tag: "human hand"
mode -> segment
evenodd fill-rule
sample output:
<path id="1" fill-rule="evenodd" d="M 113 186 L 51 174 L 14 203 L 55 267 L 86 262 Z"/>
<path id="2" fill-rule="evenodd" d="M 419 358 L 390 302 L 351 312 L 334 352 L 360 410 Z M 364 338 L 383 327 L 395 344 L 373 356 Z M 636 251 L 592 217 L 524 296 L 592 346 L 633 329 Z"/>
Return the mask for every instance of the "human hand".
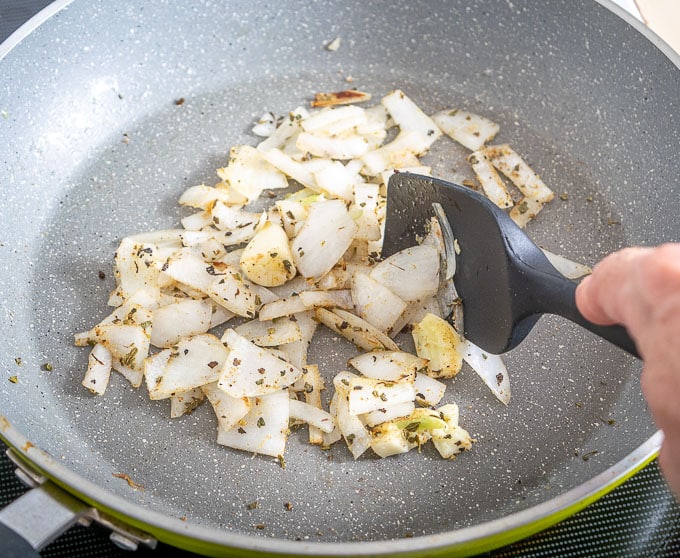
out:
<path id="1" fill-rule="evenodd" d="M 644 363 L 641 379 L 642 389 L 656 424 L 665 434 L 659 458 L 659 464 L 672 490 L 680 498 L 680 244 L 666 244 L 655 248 L 628 248 L 610 255 L 595 266 L 592 275 L 583 280 L 576 290 L 576 304 L 585 318 L 595 323 L 606 325 L 616 323 L 624 325 L 636 344 Z"/>

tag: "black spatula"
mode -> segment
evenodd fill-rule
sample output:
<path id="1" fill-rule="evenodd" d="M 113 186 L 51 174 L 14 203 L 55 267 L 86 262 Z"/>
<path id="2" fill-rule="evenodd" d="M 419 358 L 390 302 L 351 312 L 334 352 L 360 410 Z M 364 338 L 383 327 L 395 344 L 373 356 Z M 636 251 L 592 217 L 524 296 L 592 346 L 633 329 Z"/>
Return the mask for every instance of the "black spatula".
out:
<path id="1" fill-rule="evenodd" d="M 464 334 L 470 341 L 492 354 L 500 354 L 515 348 L 527 335 L 543 313 L 556 314 L 566 318 L 638 357 L 636 346 L 623 327 L 594 325 L 581 315 L 575 305 L 575 283 L 559 273 L 542 252 L 508 216 L 485 197 L 471 189 L 434 178 L 407 173 L 395 173 L 388 182 L 387 211 L 383 252 L 386 256 L 415 243 L 416 236 L 423 234 L 426 223 L 433 214 L 433 203 L 440 203 L 461 250 L 456 259 L 454 282 L 463 304 Z"/>

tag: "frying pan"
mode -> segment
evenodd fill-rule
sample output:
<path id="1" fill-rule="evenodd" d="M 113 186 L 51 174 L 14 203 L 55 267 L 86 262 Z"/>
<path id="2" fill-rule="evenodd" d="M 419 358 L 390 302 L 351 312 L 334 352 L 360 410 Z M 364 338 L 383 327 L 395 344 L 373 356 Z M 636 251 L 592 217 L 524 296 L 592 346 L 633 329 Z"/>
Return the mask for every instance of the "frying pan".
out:
<path id="1" fill-rule="evenodd" d="M 213 170 L 225 164 L 230 145 L 256 142 L 248 128 L 266 109 L 281 114 L 310 99 L 313 93 L 356 87 L 378 97 L 399 86 L 428 112 L 456 106 L 482 113 L 502 124 L 498 140 L 510 142 L 565 200 L 558 199 L 527 228 L 532 238 L 547 249 L 590 264 L 619 247 L 680 239 L 680 200 L 675 193 L 680 166 L 677 150 L 680 129 L 678 56 L 610 3 L 546 1 L 268 2 L 91 2 L 56 2 L 33 23 L 47 19 L 20 41 L 17 34 L 0 49 L 0 162 L 2 238 L 0 275 L 3 334 L 1 339 L 0 432 L 18 463 L 37 482 L 42 511 L 57 502 L 75 518 L 88 516 L 114 527 L 121 543 L 162 541 L 204 554 L 375 555 L 468 555 L 505 544 L 557 522 L 613 488 L 656 456 L 660 440 L 640 393 L 638 361 L 559 318 L 543 317 L 524 344 L 507 355 L 514 396 L 507 408 L 497 402 L 468 368 L 447 389 L 462 408 L 461 421 L 478 443 L 455 461 L 441 460 L 429 449 L 384 461 L 365 456 L 356 461 L 340 446 L 325 453 L 305 444 L 303 432 L 291 435 L 284 469 L 273 459 L 230 451 L 215 444 L 215 422 L 207 405 L 182 418 L 170 420 L 167 407 L 115 377 L 104 398 L 91 397 L 80 385 L 87 352 L 72 346 L 72 336 L 107 315 L 105 300 L 113 286 L 111 258 L 118 240 L 126 234 L 178 224 L 177 197 L 186 186 L 217 181 Z M 353 351 L 322 331 L 310 357 L 330 377 Z M 427 159 L 437 176 L 459 182 L 465 178 L 460 149 L 443 142 Z M 22 525 L 19 501 L 0 512 L 3 522 Z M 334 53 L 323 46 L 338 36 L 342 45 Z M 145 487 L 136 490 L 122 475 Z"/>

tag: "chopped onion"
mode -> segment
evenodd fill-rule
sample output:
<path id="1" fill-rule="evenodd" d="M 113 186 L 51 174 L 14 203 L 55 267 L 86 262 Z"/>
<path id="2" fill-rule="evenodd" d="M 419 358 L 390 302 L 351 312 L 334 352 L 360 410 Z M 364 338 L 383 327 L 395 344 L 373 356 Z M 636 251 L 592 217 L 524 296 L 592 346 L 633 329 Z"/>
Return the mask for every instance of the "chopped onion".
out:
<path id="1" fill-rule="evenodd" d="M 274 355 L 271 351 L 257 346 L 231 329 L 227 329 L 222 339 L 229 348 L 229 353 L 224 366 L 219 375 L 218 387 L 233 397 L 253 397 L 273 393 L 291 385 L 302 375 L 302 370 Z"/>
<path id="2" fill-rule="evenodd" d="M 210 302 L 203 300 L 185 299 L 154 309 L 151 318 L 153 325 L 150 341 L 155 347 L 167 348 L 178 342 L 181 338 L 201 333 L 205 333 L 210 329 L 213 306 Z"/>
<path id="3" fill-rule="evenodd" d="M 240 267 L 251 281 L 266 287 L 280 286 L 295 276 L 296 272 L 291 251 L 286 233 L 282 227 L 267 221 L 249 242 L 243 251 L 240 260 Z"/>
<path id="4" fill-rule="evenodd" d="M 359 316 L 383 332 L 389 332 L 407 307 L 407 303 L 400 298 L 385 286 L 368 275 L 357 272 L 352 275 L 351 286 L 351 296 Z"/>
<path id="5" fill-rule="evenodd" d="M 284 452 L 288 434 L 289 416 L 289 397 L 287 391 L 281 390 L 270 394 L 252 398 L 251 407 L 245 417 L 238 421 L 234 427 L 229 430 L 218 428 L 217 443 L 236 449 L 277 457 L 282 456 Z"/>
<path id="6" fill-rule="evenodd" d="M 576 262 L 565 257 L 551 252 L 545 249 L 541 249 L 550 262 L 561 274 L 570 279 L 577 279 L 589 274 L 592 273 L 592 269 L 587 265 Z"/>
<path id="7" fill-rule="evenodd" d="M 463 358 L 462 352 L 463 340 L 448 322 L 432 314 L 427 314 L 421 321 L 414 326 L 412 333 L 416 348 L 417 355 L 429 361 L 426 373 L 434 378 L 450 378 L 456 376 L 461 369 Z"/>
<path id="8" fill-rule="evenodd" d="M 415 399 L 415 389 L 412 382 L 390 382 L 363 377 L 356 377 L 351 379 L 347 388 L 348 398 L 348 412 L 353 415 L 363 414 L 383 408 L 388 408 L 392 405 L 411 402 Z"/>
<path id="9" fill-rule="evenodd" d="M 237 423 L 247 415 L 252 405 L 251 400 L 245 397 L 241 398 L 236 398 L 232 397 L 218 387 L 216 382 L 212 382 L 201 386 L 203 392 L 211 404 L 215 413 L 217 419 L 219 430 L 228 431 L 234 427 Z"/>
<path id="10" fill-rule="evenodd" d="M 216 381 L 228 355 L 228 350 L 216 336 L 211 334 L 202 334 L 183 339 L 174 347 L 161 351 L 158 363 L 161 367 L 160 373 L 155 370 L 155 383 L 152 387 L 154 394 L 158 396 L 171 396 Z M 147 366 L 145 373 L 149 370 Z"/>
<path id="11" fill-rule="evenodd" d="M 484 192 L 488 198 L 500 208 L 508 208 L 513 206 L 513 201 L 508 190 L 500 176 L 483 151 L 476 151 L 467 158 Z"/>
<path id="12" fill-rule="evenodd" d="M 500 129 L 499 125 L 482 116 L 462 110 L 456 109 L 448 109 L 435 114 L 431 117 L 443 132 L 458 142 L 472 151 L 479 149 L 483 144 L 493 139 Z"/>
<path id="13" fill-rule="evenodd" d="M 171 418 L 177 418 L 186 414 L 190 414 L 194 410 L 202 403 L 205 398 L 205 395 L 200 386 L 175 395 L 170 397 L 171 402 L 170 415 Z"/>
<path id="14" fill-rule="evenodd" d="M 434 295 L 437 291 L 439 284 L 439 272 L 440 264 L 438 251 L 430 246 L 420 245 L 400 251 L 381 262 L 370 272 L 370 277 L 381 283 L 404 301 L 410 302 Z"/>
<path id="15" fill-rule="evenodd" d="M 340 309 L 329 310 L 322 308 L 316 308 L 315 313 L 316 319 L 331 329 L 349 340 L 362 350 L 398 350 L 398 346 L 386 335 L 367 322 L 355 315 Z"/>
<path id="16" fill-rule="evenodd" d="M 482 150 L 483 153 L 499 171 L 503 173 L 523 194 L 527 198 L 534 200 L 543 204 L 553 199 L 554 193 L 516 152 L 507 144 L 484 147 Z"/>
<path id="17" fill-rule="evenodd" d="M 293 241 L 291 247 L 295 264 L 299 272 L 305 277 L 318 279 L 331 270 L 346 251 L 350 245 L 357 229 L 356 225 L 350 216 L 343 202 L 339 200 L 329 200 L 314 203 L 310 206 L 308 218 Z"/>
<path id="18" fill-rule="evenodd" d="M 426 367 L 428 363 L 428 361 L 413 354 L 401 351 L 372 351 L 355 356 L 348 361 L 348 364 L 356 369 L 363 375 L 369 378 L 386 381 L 395 382 L 408 382 L 413 383 L 416 377 L 416 372 Z"/>
<path id="19" fill-rule="evenodd" d="M 331 414 L 319 408 L 296 399 L 291 399 L 289 403 L 290 409 L 290 418 L 300 420 L 326 433 L 332 432 L 335 427 L 335 420 Z"/>
<path id="20" fill-rule="evenodd" d="M 487 353 L 472 343 L 468 340 L 463 340 L 462 355 L 465 361 L 482 379 L 500 401 L 507 405 L 511 397 L 509 377 L 507 370 L 500 356 Z"/>
<path id="21" fill-rule="evenodd" d="M 458 425 L 458 407 L 451 403 L 435 409 L 443 400 L 447 384 L 434 378 L 453 378 L 465 360 L 506 405 L 510 397 L 509 380 L 503 361 L 463 340 L 444 318 L 453 314 L 460 329 L 462 307 L 452 280 L 458 246 L 438 203 L 424 239 L 381 261 L 388 179 L 396 170 L 430 176 L 432 169 L 419 159 L 444 132 L 474 152 L 467 158 L 486 195 L 524 227 L 554 195 L 509 145 L 485 146 L 497 134 L 499 126 L 483 117 L 463 111 L 442 110 L 431 118 L 401 90 L 394 90 L 373 107 L 339 106 L 371 98 L 365 93 L 350 91 L 317 95 L 310 111 L 300 106 L 282 119 L 265 112 L 252 131 L 264 138 L 257 146 L 234 145 L 227 166 L 216 170 L 220 180 L 215 186 L 195 185 L 182 192 L 179 205 L 194 209 L 181 218 L 181 228 L 138 233 L 122 239 L 114 257 L 116 286 L 107 301 L 115 308 L 91 330 L 75 334 L 76 346 L 93 345 L 82 384 L 96 394 L 103 395 L 114 369 L 136 387 L 145 381 L 149 400 L 169 399 L 170 417 L 184 416 L 207 398 L 216 414 L 218 443 L 235 449 L 279 457 L 285 450 L 290 426 L 308 423 L 309 442 L 325 448 L 343 438 L 355 459 L 370 448 L 381 457 L 404 453 L 431 440 L 443 458 L 452 458 L 472 445 L 470 434 Z M 352 343 L 361 351 L 347 362 L 360 374 L 344 371 L 335 375 L 328 411 L 322 402 L 323 378 L 318 366 L 307 361 L 319 322 Z M 568 276 L 587 273 L 590 269 L 550 253 L 545 255 Z M 399 332 L 411 325 L 416 354 L 402 350 Z M 293 193 L 268 193 L 273 202 L 266 207 L 263 191 L 299 186 Z M 514 207 L 505 177 L 517 187 L 523 197 Z M 214 328 L 228 322 L 230 326 L 219 339 Z"/>
<path id="22" fill-rule="evenodd" d="M 393 119 L 403 132 L 419 134 L 421 141 L 421 147 L 416 154 L 424 153 L 442 134 L 442 132 L 434 121 L 428 116 L 408 97 L 400 90 L 395 90 L 384 97 L 381 101 L 382 105 L 386 108 Z"/>
<path id="23" fill-rule="evenodd" d="M 99 395 L 103 395 L 108 385 L 112 368 L 112 357 L 111 352 L 103 345 L 98 343 L 93 346 L 88 359 L 88 365 L 86 373 L 81 384 L 93 393 Z"/>

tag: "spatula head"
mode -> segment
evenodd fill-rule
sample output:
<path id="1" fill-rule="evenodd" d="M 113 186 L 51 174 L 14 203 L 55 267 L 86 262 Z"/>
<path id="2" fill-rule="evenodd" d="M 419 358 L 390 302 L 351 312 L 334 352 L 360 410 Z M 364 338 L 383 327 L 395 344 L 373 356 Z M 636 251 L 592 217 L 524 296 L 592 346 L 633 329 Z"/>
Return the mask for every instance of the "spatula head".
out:
<path id="1" fill-rule="evenodd" d="M 383 252 L 386 256 L 415 243 L 417 236 L 424 234 L 427 221 L 434 215 L 432 203 L 440 203 L 461 250 L 456 259 L 455 285 L 463 303 L 464 333 L 466 338 L 490 353 L 499 354 L 512 349 L 524 339 L 540 316 L 531 301 L 531 294 L 522 288 L 522 268 L 528 266 L 552 274 L 557 273 L 541 251 L 505 213 L 485 197 L 471 189 L 434 178 L 407 173 L 397 173 L 390 178 L 388 186 L 385 235 Z"/>

